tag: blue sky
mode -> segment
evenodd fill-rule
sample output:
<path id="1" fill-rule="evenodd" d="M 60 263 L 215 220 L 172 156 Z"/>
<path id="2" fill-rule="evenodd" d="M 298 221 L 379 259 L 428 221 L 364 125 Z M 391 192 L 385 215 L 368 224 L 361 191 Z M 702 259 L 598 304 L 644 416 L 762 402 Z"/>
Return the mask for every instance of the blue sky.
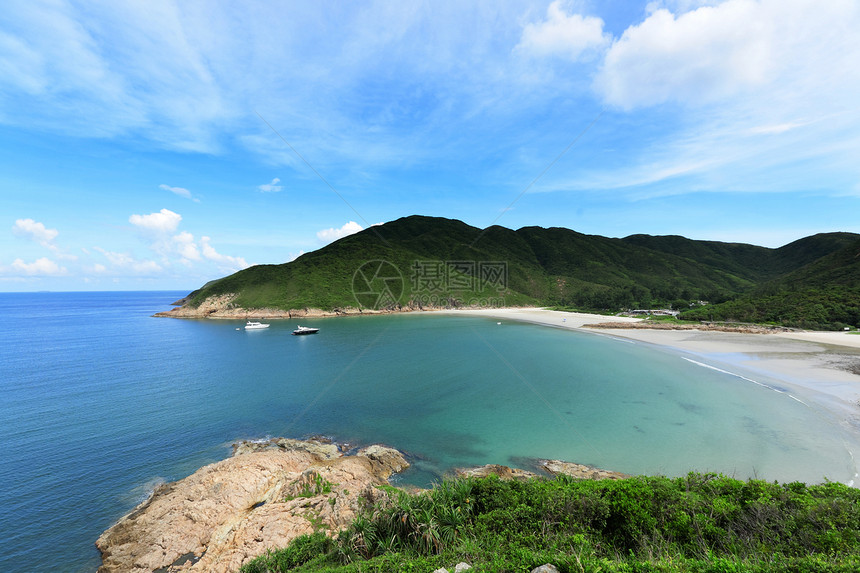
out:
<path id="1" fill-rule="evenodd" d="M 477 1 L 473 2 L 188 1 L 70 2 L 59 0 L 11 0 L 0 13 L 0 291 L 190 289 L 251 264 L 285 262 L 363 227 L 413 214 L 454 217 L 477 227 L 565 226 L 584 233 L 621 237 L 636 233 L 666 234 L 777 247 L 815 232 L 860 230 L 860 4 L 854 0 Z"/>

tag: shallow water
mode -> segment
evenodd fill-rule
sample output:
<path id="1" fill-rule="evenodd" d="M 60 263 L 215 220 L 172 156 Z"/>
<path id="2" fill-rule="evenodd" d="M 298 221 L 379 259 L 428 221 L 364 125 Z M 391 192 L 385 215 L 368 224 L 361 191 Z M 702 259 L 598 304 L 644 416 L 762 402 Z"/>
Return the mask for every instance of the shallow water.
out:
<path id="1" fill-rule="evenodd" d="M 630 473 L 679 475 L 695 470 L 790 481 L 850 480 L 856 472 L 851 454 L 860 439 L 814 403 L 798 402 L 775 381 L 714 370 L 706 360 L 608 337 L 525 324 L 461 316 L 409 315 L 303 320 L 300 324 L 322 328 L 318 335 L 293 337 L 294 321 L 276 322 L 267 330 L 245 332 L 240 322 L 156 319 L 149 316 L 185 293 L 68 293 L 0 294 L 0 326 L 8 337 L 0 349 L 0 447 L 4 453 L 0 479 L 0 571 L 92 571 L 101 563 L 93 544 L 98 535 L 148 494 L 159 481 L 181 479 L 202 465 L 228 456 L 231 439 L 322 434 L 357 444 L 383 442 L 413 454 L 414 468 L 396 479 L 426 485 L 454 466 L 496 463 L 521 466 L 531 458 L 563 459 Z"/>

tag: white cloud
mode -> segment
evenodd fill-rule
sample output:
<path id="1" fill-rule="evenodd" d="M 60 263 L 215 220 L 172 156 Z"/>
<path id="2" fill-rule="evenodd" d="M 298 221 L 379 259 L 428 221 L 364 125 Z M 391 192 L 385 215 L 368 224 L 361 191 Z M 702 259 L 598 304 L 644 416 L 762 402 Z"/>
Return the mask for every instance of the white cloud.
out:
<path id="1" fill-rule="evenodd" d="M 858 72 L 853 64 L 860 55 L 860 45 L 856 33 L 860 15 L 856 2 L 841 0 L 821 3 L 815 0 L 728 0 L 715 5 L 706 5 L 675 13 L 665 8 L 656 9 L 642 23 L 630 27 L 612 44 L 595 79 L 595 88 L 607 103 L 627 109 L 673 101 L 697 106 L 735 97 L 759 96 L 775 103 L 814 104 L 817 97 L 837 94 L 841 88 L 857 88 Z"/>
<path id="2" fill-rule="evenodd" d="M 20 258 L 14 260 L 11 266 L 13 271 L 29 276 L 61 276 L 67 274 L 67 268 L 61 267 L 55 262 L 43 256 L 32 263 L 26 263 Z"/>
<path id="3" fill-rule="evenodd" d="M 151 260 L 140 260 L 127 253 L 109 251 L 100 247 L 94 247 L 94 249 L 102 254 L 109 262 L 114 267 L 125 272 L 129 271 L 136 275 L 154 275 L 163 271 L 163 267 L 156 262 Z M 104 265 L 96 263 L 92 271 L 102 274 L 109 271 Z"/>
<path id="4" fill-rule="evenodd" d="M 222 272 L 234 272 L 250 266 L 244 258 L 221 254 L 213 247 L 209 236 L 202 236 L 198 242 L 190 231 L 177 229 L 183 218 L 178 214 L 164 208 L 161 211 L 147 215 L 132 215 L 129 220 L 134 225 L 147 232 L 143 237 L 149 243 L 148 247 L 159 256 L 160 264 L 153 261 L 139 261 L 129 254 L 112 252 L 102 249 L 98 249 L 114 266 L 131 268 L 140 273 L 153 273 L 168 269 L 177 262 L 188 268 L 208 262 L 214 262 Z"/>
<path id="5" fill-rule="evenodd" d="M 240 270 L 251 266 L 241 257 L 236 257 L 220 254 L 210 244 L 211 238 L 207 236 L 203 236 L 200 240 L 200 247 L 204 257 L 220 264 L 234 271 Z"/>
<path id="6" fill-rule="evenodd" d="M 144 4 L 108 3 L 98 7 L 87 8 L 66 2 L 28 2 L 4 4 L 4 15 L 8 20 L 0 41 L 0 93 L 13 94 L 5 99 L 0 121 L 20 125 L 31 125 L 83 136 L 110 137 L 136 132 L 174 149 L 210 152 L 218 148 L 217 138 L 212 135 L 214 124 L 231 117 L 234 113 L 225 107 L 211 64 L 200 51 L 201 44 L 209 43 L 191 21 L 196 10 L 163 1 Z"/>
<path id="7" fill-rule="evenodd" d="M 43 223 L 34 221 L 33 219 L 28 218 L 26 219 L 17 219 L 12 229 L 15 235 L 38 242 L 42 246 L 53 252 L 56 257 L 66 260 L 77 260 L 77 256 L 66 253 L 54 243 L 54 239 L 60 234 L 56 229 L 47 229 Z"/>
<path id="8" fill-rule="evenodd" d="M 261 192 L 267 193 L 270 192 L 279 192 L 283 190 L 283 186 L 279 185 L 280 179 L 275 177 L 269 184 L 263 184 L 258 186 L 257 189 Z"/>
<path id="9" fill-rule="evenodd" d="M 131 268 L 136 274 L 143 275 L 154 275 L 159 274 L 164 270 L 163 267 L 156 262 L 151 260 L 146 260 L 142 261 L 136 261 L 132 263 Z"/>
<path id="10" fill-rule="evenodd" d="M 160 184 L 158 188 L 168 191 L 177 195 L 184 198 L 190 199 L 195 202 L 200 202 L 198 198 L 193 197 L 191 191 L 185 188 L 179 187 L 175 187 L 164 184 Z"/>
<path id="11" fill-rule="evenodd" d="M 609 50 L 596 79 L 596 87 L 608 103 L 625 108 L 652 105 L 671 100 L 694 103 L 713 101 L 765 85 L 776 73 L 775 48 L 774 42 L 777 38 L 776 21 L 764 4 L 753 0 L 730 0 L 718 6 L 705 6 L 677 16 L 665 9 L 656 10 L 642 24 L 628 28 Z"/>
<path id="12" fill-rule="evenodd" d="M 181 215 L 167 209 L 161 209 L 160 212 L 143 215 L 132 214 L 129 218 L 129 222 L 134 225 L 144 230 L 160 234 L 172 232 L 176 230 L 179 224 L 182 219 Z"/>
<path id="13" fill-rule="evenodd" d="M 729 0 L 721 2 L 693 0 L 666 0 L 654 4 L 649 15 L 639 24 L 630 26 L 612 45 L 594 79 L 593 88 L 606 104 L 634 113 L 624 116 L 636 122 L 653 112 L 650 142 L 613 168 L 587 174 L 569 188 L 584 188 L 591 182 L 601 189 L 652 185 L 638 193 L 659 195 L 703 191 L 823 191 L 835 196 L 857 179 L 856 151 L 860 145 L 860 114 L 855 103 L 860 89 L 860 35 L 860 3 L 844 0 L 823 3 L 810 0 Z"/>
<path id="14" fill-rule="evenodd" d="M 47 229 L 43 223 L 34 221 L 33 219 L 28 218 L 26 219 L 17 219 L 12 229 L 14 234 L 36 241 L 42 245 L 50 248 L 54 247 L 52 243 L 59 233 L 56 229 Z"/>
<path id="15" fill-rule="evenodd" d="M 577 14 L 568 14 L 562 9 L 560 0 L 556 0 L 547 7 L 547 19 L 538 23 L 529 23 L 524 27 L 520 41 L 515 50 L 541 57 L 558 55 L 573 60 L 577 60 L 590 51 L 603 47 L 610 42 L 610 37 L 604 33 L 602 18 Z"/>
<path id="16" fill-rule="evenodd" d="M 194 236 L 190 233 L 186 231 L 183 231 L 172 237 L 172 243 L 179 255 L 186 261 L 195 261 L 200 260 L 200 253 L 197 246 L 194 241 Z"/>
<path id="17" fill-rule="evenodd" d="M 364 229 L 359 224 L 353 221 L 350 221 L 338 229 L 332 228 L 320 230 L 316 234 L 319 240 L 326 244 L 356 233 Z"/>

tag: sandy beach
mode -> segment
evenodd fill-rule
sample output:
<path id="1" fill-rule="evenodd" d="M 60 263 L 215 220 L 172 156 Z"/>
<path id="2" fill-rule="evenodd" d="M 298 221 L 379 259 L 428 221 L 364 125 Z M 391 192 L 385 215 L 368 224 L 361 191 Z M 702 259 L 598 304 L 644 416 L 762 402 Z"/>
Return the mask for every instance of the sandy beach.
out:
<path id="1" fill-rule="evenodd" d="M 602 336 L 616 337 L 644 344 L 652 344 L 675 349 L 707 364 L 787 389 L 793 394 L 818 403 L 837 414 L 845 422 L 860 430 L 860 335 L 843 332 L 784 332 L 769 334 L 753 334 L 698 330 L 663 330 L 614 328 L 610 330 L 587 328 L 585 325 L 610 322 L 631 323 L 641 322 L 636 318 L 609 316 L 555 311 L 536 308 L 490 309 L 437 311 L 448 314 L 465 314 L 490 318 L 519 321 L 584 332 Z"/>

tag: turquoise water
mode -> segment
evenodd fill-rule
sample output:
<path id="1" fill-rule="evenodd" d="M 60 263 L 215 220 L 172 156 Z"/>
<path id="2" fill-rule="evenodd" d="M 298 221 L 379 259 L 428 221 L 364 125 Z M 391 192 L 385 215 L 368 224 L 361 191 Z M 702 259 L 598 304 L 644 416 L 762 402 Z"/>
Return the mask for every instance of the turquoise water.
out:
<path id="1" fill-rule="evenodd" d="M 94 571 L 101 561 L 93 544 L 98 535 L 148 494 L 158 482 L 178 479 L 229 454 L 229 442 L 234 439 L 321 434 L 358 445 L 379 441 L 410 452 L 415 468 L 397 479 L 427 485 L 453 466 L 493 463 L 527 466 L 529 458 L 559 458 L 632 473 L 679 475 L 693 469 L 787 481 L 851 480 L 856 470 L 850 452 L 857 449 L 858 437 L 805 397 L 806 404 L 744 378 L 706 368 L 670 351 L 607 337 L 516 323 L 461 316 L 411 315 L 305 320 L 300 324 L 322 328 L 316 336 L 291 337 L 294 321 L 276 322 L 267 331 L 240 331 L 241 322 L 156 319 L 149 316 L 185 293 L 0 293 L 0 328 L 7 335 L 0 349 L 0 508 L 0 571 Z"/>

